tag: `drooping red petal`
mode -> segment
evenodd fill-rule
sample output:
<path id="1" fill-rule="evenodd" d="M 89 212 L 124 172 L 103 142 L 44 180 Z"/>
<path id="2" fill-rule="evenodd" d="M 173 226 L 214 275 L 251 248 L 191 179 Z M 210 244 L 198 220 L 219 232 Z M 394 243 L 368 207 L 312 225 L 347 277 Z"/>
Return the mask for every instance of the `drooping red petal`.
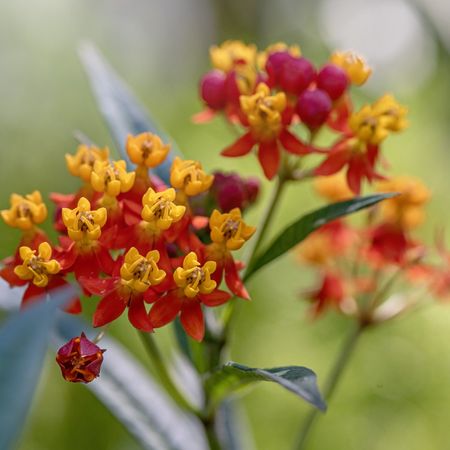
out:
<path id="1" fill-rule="evenodd" d="M 149 316 L 150 321 L 154 328 L 161 327 L 174 320 L 180 311 L 183 302 L 183 298 L 177 295 L 173 292 L 169 292 L 167 295 L 155 302 L 150 311 Z"/>
<path id="2" fill-rule="evenodd" d="M 210 121 L 215 117 L 216 113 L 215 111 L 209 108 L 207 108 L 195 114 L 191 117 L 192 122 L 195 124 L 201 124 L 206 123 Z"/>
<path id="3" fill-rule="evenodd" d="M 69 238 L 66 240 L 64 236 L 60 236 L 60 241 L 62 248 L 57 248 L 54 255 L 56 259 L 57 259 L 61 266 L 61 271 L 67 271 L 71 269 L 75 263 L 78 255 L 75 248 L 75 243 L 71 240 L 69 244 Z"/>
<path id="4" fill-rule="evenodd" d="M 190 336 L 195 340 L 200 342 L 203 339 L 205 330 L 203 313 L 199 302 L 191 300 L 185 303 L 181 311 L 180 317 L 180 321 L 186 333 Z"/>
<path id="5" fill-rule="evenodd" d="M 103 296 L 109 293 L 116 288 L 120 280 L 119 278 L 115 277 L 103 279 L 81 276 L 78 281 L 80 282 L 81 286 L 91 294 L 96 295 Z"/>
<path id="6" fill-rule="evenodd" d="M 364 176 L 364 163 L 360 157 L 354 157 L 350 162 L 347 173 L 347 182 L 350 189 L 357 195 L 359 195 L 361 190 L 361 183 Z"/>
<path id="7" fill-rule="evenodd" d="M 350 157 L 349 152 L 343 149 L 339 149 L 335 151 L 331 151 L 324 161 L 314 170 L 315 175 L 321 176 L 325 176 L 334 174 L 341 170 L 348 162 Z"/>
<path id="8" fill-rule="evenodd" d="M 241 137 L 232 144 L 224 149 L 221 153 L 222 156 L 231 157 L 237 157 L 242 156 L 248 154 L 256 143 L 252 136 L 250 132 L 248 132 Z"/>
<path id="9" fill-rule="evenodd" d="M 96 249 L 95 254 L 96 259 L 98 264 L 98 268 L 103 272 L 109 275 L 111 275 L 114 269 L 114 265 L 115 263 L 110 254 L 107 248 L 103 244 L 99 244 L 101 245 Z"/>
<path id="10" fill-rule="evenodd" d="M 311 153 L 311 149 L 293 134 L 286 129 L 282 131 L 279 137 L 281 143 L 285 150 L 293 154 L 298 155 L 305 155 Z"/>
<path id="11" fill-rule="evenodd" d="M 272 141 L 265 143 L 260 143 L 258 150 L 258 158 L 262 168 L 266 177 L 270 180 L 277 174 L 280 164 L 281 158 L 280 151 L 278 147 L 277 141 Z"/>
<path id="12" fill-rule="evenodd" d="M 41 288 L 37 286 L 32 283 L 30 283 L 28 287 L 25 291 L 23 295 L 21 306 L 21 309 L 29 306 L 35 303 L 36 301 L 41 299 L 41 298 L 46 292 L 45 288 Z"/>
<path id="13" fill-rule="evenodd" d="M 126 303 L 119 294 L 118 290 L 116 289 L 103 297 L 97 306 L 96 310 L 93 317 L 93 327 L 99 327 L 111 322 L 117 318 L 122 314 L 126 307 Z"/>
<path id="14" fill-rule="evenodd" d="M 230 255 L 225 262 L 225 281 L 227 285 L 231 292 L 237 296 L 246 300 L 250 300 L 250 296 L 243 283 L 240 277 L 233 259 Z"/>
<path id="15" fill-rule="evenodd" d="M 131 301 L 128 310 L 128 317 L 131 324 L 136 328 L 143 331 L 148 332 L 152 332 L 153 328 L 150 321 L 146 310 L 144 305 L 144 301 L 142 296 L 135 296 Z"/>
<path id="16" fill-rule="evenodd" d="M 4 267 L 0 270 L 0 277 L 4 279 L 10 286 L 11 287 L 18 286 L 22 286 L 28 283 L 28 281 L 20 279 L 15 273 L 14 271 L 14 267 L 13 265 L 9 265 Z"/>
<path id="17" fill-rule="evenodd" d="M 225 303 L 231 298 L 231 294 L 225 291 L 220 290 L 216 290 L 209 294 L 200 294 L 199 297 L 201 301 L 201 302 L 207 306 L 212 307 L 221 305 Z"/>

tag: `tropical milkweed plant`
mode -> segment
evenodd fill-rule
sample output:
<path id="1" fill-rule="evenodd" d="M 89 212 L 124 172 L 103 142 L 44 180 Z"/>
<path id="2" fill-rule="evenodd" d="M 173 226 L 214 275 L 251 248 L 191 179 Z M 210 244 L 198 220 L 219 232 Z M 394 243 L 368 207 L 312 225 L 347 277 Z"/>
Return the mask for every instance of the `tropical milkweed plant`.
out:
<path id="1" fill-rule="evenodd" d="M 81 49 L 81 59 L 102 112 L 122 159 L 114 159 L 111 150 L 78 133 L 78 146 L 65 156 L 69 174 L 80 179 L 77 192 L 50 194 L 54 206 L 53 225 L 59 236 L 53 243 L 39 226 L 48 218 L 47 203 L 38 191 L 13 195 L 0 213 L 4 222 L 22 233 L 15 253 L 2 261 L 0 276 L 11 288 L 5 297 L 20 297 L 20 311 L 5 319 L 0 332 L 0 449 L 11 448 L 20 432 L 49 343 L 55 354 L 54 370 L 70 383 L 85 383 L 145 449 L 245 449 L 246 431 L 236 415 L 234 391 L 258 382 L 271 381 L 311 404 L 311 413 L 299 427 L 299 437 L 291 448 L 303 450 L 315 422 L 324 411 L 359 336 L 367 329 L 397 317 L 420 303 L 424 292 L 441 297 L 450 295 L 450 255 L 441 239 L 429 248 L 413 234 L 422 221 L 430 192 L 421 181 L 408 176 L 390 178 L 382 150 L 384 141 L 407 127 L 407 109 L 389 94 L 356 108 L 351 93 L 368 80 L 372 71 L 361 57 L 351 52 L 334 52 L 324 64 L 318 66 L 301 54 L 300 47 L 277 43 L 262 51 L 238 41 L 227 41 L 210 49 L 212 69 L 201 78 L 200 95 L 203 107 L 192 119 L 200 127 L 215 117 L 227 122 L 236 133 L 236 141 L 224 143 L 217 153 L 227 158 L 258 158 L 262 176 L 271 181 L 273 192 L 257 224 L 247 222 L 246 212 L 258 199 L 261 188 L 260 177 L 247 177 L 237 171 L 210 173 L 200 161 L 186 159 L 173 141 L 156 127 L 139 103 L 94 47 L 86 45 Z M 354 322 L 349 337 L 325 379 L 323 391 L 319 391 L 315 372 L 298 361 L 282 367 L 257 368 L 227 359 L 236 303 L 252 301 L 252 276 L 292 249 L 300 264 L 315 267 L 318 281 L 300 296 L 310 303 L 310 315 L 317 319 L 333 307 Z M 266 238 L 286 186 L 308 182 L 328 204 L 303 214 L 268 243 Z M 128 316 L 130 333 L 138 332 L 152 364 L 152 375 L 108 334 L 108 325 L 124 314 Z M 158 335 L 162 327 L 172 327 L 177 347 L 162 353 Z M 89 322 L 77 317 L 86 302 L 97 305 Z M 356 222 L 344 217 L 364 209 Z M 360 195 L 366 187 L 374 187 L 372 195 Z"/>

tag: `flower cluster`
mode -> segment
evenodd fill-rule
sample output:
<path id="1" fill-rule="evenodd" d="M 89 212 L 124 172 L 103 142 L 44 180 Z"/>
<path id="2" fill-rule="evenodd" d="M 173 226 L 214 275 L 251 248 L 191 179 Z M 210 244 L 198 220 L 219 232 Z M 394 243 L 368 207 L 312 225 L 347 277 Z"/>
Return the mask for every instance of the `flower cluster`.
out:
<path id="1" fill-rule="evenodd" d="M 296 248 L 299 262 L 317 268 L 320 278 L 318 287 L 301 295 L 312 302 L 312 312 L 315 317 L 331 305 L 346 314 L 354 316 L 365 323 L 385 320 L 412 306 L 424 292 L 431 292 L 441 298 L 450 297 L 449 254 L 441 242 L 437 249 L 445 264 L 435 265 L 429 263 L 433 248 L 429 248 L 416 237 L 415 231 L 424 219 L 424 208 L 430 197 L 430 191 L 420 180 L 409 176 L 398 176 L 377 183 L 376 188 L 378 192 L 390 192 L 399 194 L 370 209 L 363 224 L 356 226 L 349 221 L 335 220 L 317 230 Z M 316 192 L 330 202 L 350 199 L 354 193 L 349 189 L 344 174 L 340 172 L 332 177 L 316 178 L 314 184 Z M 399 291 L 403 292 L 402 296 L 395 293 Z"/>
<path id="2" fill-rule="evenodd" d="M 26 285 L 22 306 L 50 294 L 74 278 L 79 284 L 85 297 L 100 296 L 93 318 L 93 327 L 101 327 L 111 322 L 127 310 L 130 323 L 137 329 L 148 332 L 165 325 L 179 317 L 186 332 L 199 342 L 204 336 L 203 308 L 224 304 L 233 296 L 249 298 L 238 273 L 244 267 L 231 253 L 240 248 L 256 229 L 244 223 L 238 204 L 244 208 L 255 200 L 260 185 L 233 175 L 243 186 L 243 196 L 232 203 L 224 201 L 228 174 L 221 174 L 214 184 L 214 176 L 206 173 L 198 161 L 175 158 L 170 171 L 170 186 L 166 186 L 147 170 L 163 163 L 170 149 L 159 137 L 149 132 L 127 138 L 126 147 L 130 160 L 136 164 L 136 170 L 130 171 L 123 160 L 109 160 L 109 149 L 81 144 L 74 155 L 65 155 L 69 172 L 83 181 L 80 189 L 74 194 L 50 194 L 56 208 L 54 227 L 60 233 L 58 245 L 53 245 L 45 232 L 38 227 L 47 218 L 47 209 L 39 192 L 23 196 L 12 194 L 10 208 L 1 212 L 4 222 L 23 231 L 16 254 L 4 260 L 0 276 L 12 286 Z M 67 380 L 74 381 L 89 381 L 97 376 L 102 355 L 82 336 L 74 339 L 58 352 L 58 361 Z M 65 307 L 67 312 L 80 313 L 82 305 L 78 296 Z M 211 212 L 210 217 L 198 215 L 197 209 Z M 223 279 L 229 291 L 219 289 Z"/>
<path id="3" fill-rule="evenodd" d="M 351 102 L 350 87 L 364 85 L 372 71 L 360 57 L 350 52 L 337 52 L 331 55 L 328 62 L 320 67 L 315 67 L 312 62 L 302 55 L 298 47 L 279 43 L 269 46 L 265 51 L 258 51 L 254 45 L 246 45 L 239 41 L 227 41 L 218 47 L 212 47 L 210 53 L 213 70 L 204 75 L 200 84 L 200 95 L 207 109 L 194 117 L 197 122 L 206 121 L 218 113 L 223 113 L 228 121 L 243 130 L 243 136 L 222 151 L 222 156 L 237 157 L 249 154 L 254 148 L 266 178 L 271 179 L 283 171 L 283 150 L 296 166 L 308 155 L 317 154 L 323 158 L 319 165 L 310 169 L 314 175 L 331 175 L 345 168 L 348 185 L 354 193 L 359 194 L 363 180 L 373 181 L 384 178 L 377 171 L 381 144 L 391 133 L 400 131 L 406 127 L 406 110 L 390 95 L 385 95 L 373 103 L 356 110 Z M 321 149 L 315 145 L 316 138 L 322 129 L 329 129 L 335 136 L 329 146 Z M 306 140 L 300 137 L 310 135 Z"/>

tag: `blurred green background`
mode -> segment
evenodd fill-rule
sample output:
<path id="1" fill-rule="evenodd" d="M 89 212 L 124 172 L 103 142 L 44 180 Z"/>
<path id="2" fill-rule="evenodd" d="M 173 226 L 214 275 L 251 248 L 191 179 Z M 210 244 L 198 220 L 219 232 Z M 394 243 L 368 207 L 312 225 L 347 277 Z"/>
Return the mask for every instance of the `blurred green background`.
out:
<path id="1" fill-rule="evenodd" d="M 234 138 L 220 121 L 194 127 L 189 118 L 202 107 L 197 98 L 198 79 L 208 67 L 208 47 L 230 37 L 256 42 L 261 48 L 277 40 L 300 44 L 304 54 L 319 63 L 326 61 L 329 50 L 351 48 L 365 55 L 375 70 L 374 77 L 359 95 L 359 103 L 387 91 L 392 92 L 410 108 L 410 129 L 386 142 L 385 152 L 394 173 L 419 175 L 434 192 L 427 222 L 420 234 L 430 243 L 436 227 L 447 227 L 450 217 L 450 153 L 449 149 L 450 89 L 450 8 L 447 1 L 365 0 L 279 1 L 127 0 L 20 0 L 0 2 L 0 157 L 1 209 L 7 208 L 10 192 L 27 193 L 39 188 L 45 195 L 52 191 L 69 192 L 79 184 L 65 170 L 64 153 L 75 151 L 74 130 L 80 129 L 99 144 L 112 144 L 95 105 L 77 57 L 77 46 L 85 39 L 95 42 L 188 157 L 200 159 L 208 169 L 238 170 L 245 175 L 261 175 L 254 158 L 219 159 L 217 152 Z M 435 304 L 364 335 L 329 409 L 312 436 L 309 449 L 384 450 L 428 450 L 448 448 L 450 437 L 450 305 Z M 314 283 L 314 274 L 286 256 L 254 277 L 249 288 L 255 301 L 240 305 L 233 335 L 232 359 L 252 366 L 267 367 L 292 364 L 312 367 L 322 381 L 352 323 L 332 312 L 316 323 L 306 318 L 307 305 L 298 299 L 298 291 Z M 66 384 L 50 354 L 30 417 L 19 446 L 20 450 L 73 450 L 83 448 L 114 450 L 139 448 L 115 419 L 83 386 Z M 257 450 L 287 450 L 310 407 L 292 395 L 271 384 L 257 387 L 242 399 L 256 437 Z M 280 206 L 276 229 L 318 204 L 307 184 L 290 188 Z M 141 343 L 125 319 L 115 322 L 110 331 L 142 358 Z M 13 252 L 19 235 L 1 224 L 0 229 L 0 259 Z M 256 223 L 260 211 L 251 211 L 248 222 Z M 167 330 L 157 333 L 167 342 Z"/>

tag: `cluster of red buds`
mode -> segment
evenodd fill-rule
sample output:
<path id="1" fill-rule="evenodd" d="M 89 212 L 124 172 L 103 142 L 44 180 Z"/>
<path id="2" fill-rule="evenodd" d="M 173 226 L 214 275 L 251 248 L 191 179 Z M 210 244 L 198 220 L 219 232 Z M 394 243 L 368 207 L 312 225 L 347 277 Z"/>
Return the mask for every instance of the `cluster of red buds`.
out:
<path id="1" fill-rule="evenodd" d="M 269 46 L 266 50 L 260 51 L 253 45 L 246 45 L 239 41 L 227 41 L 220 46 L 211 48 L 210 53 L 213 70 L 203 76 L 200 86 L 200 93 L 207 109 L 193 117 L 196 122 L 204 122 L 221 112 L 228 121 L 242 129 L 244 134 L 235 142 L 222 151 L 222 155 L 229 157 L 239 157 L 249 153 L 256 147 L 257 156 L 266 177 L 271 180 L 279 171 L 282 164 L 282 152 L 297 158 L 294 164 L 300 164 L 300 157 L 316 154 L 323 158 L 322 162 L 311 170 L 312 175 L 331 175 L 345 168 L 349 187 L 354 193 L 359 194 L 363 180 L 371 181 L 383 178 L 377 171 L 380 155 L 380 144 L 392 132 L 397 132 L 406 127 L 406 108 L 399 105 L 391 95 L 384 95 L 374 103 L 355 110 L 351 101 L 350 86 L 364 84 L 372 72 L 363 59 L 351 52 L 331 54 L 329 61 L 320 67 L 315 67 L 312 62 L 302 55 L 299 47 L 280 43 Z M 325 128 L 337 135 L 327 147 L 319 147 L 315 141 L 319 132 Z"/>
<path id="2" fill-rule="evenodd" d="M 71 174 L 81 179 L 82 185 L 76 193 L 66 195 L 54 193 L 50 196 L 56 207 L 54 227 L 60 233 L 58 245 L 53 245 L 45 232 L 38 227 L 47 218 L 47 208 L 38 191 L 25 196 L 12 194 L 10 208 L 0 213 L 7 224 L 22 231 L 22 237 L 14 255 L 4 260 L 0 275 L 11 286 L 25 286 L 21 307 L 50 295 L 54 289 L 62 287 L 74 278 L 79 284 L 85 297 L 96 296 L 100 298 L 93 316 L 93 327 L 102 327 L 113 321 L 127 310 L 130 323 L 139 330 L 150 332 L 171 322 L 178 317 L 187 334 L 199 341 L 204 337 L 203 308 L 224 304 L 233 296 L 250 299 L 239 274 L 244 265 L 233 258 L 233 252 L 241 248 L 256 230 L 243 221 L 241 211 L 256 200 L 260 184 L 254 179 L 243 180 L 236 174 L 219 174 L 216 178 L 206 173 L 199 162 L 174 158 L 170 173 L 170 187 L 148 171 L 164 161 L 170 148 L 151 132 L 128 137 L 126 148 L 129 158 L 136 166 L 135 171 L 129 171 L 124 160 L 115 161 L 109 160 L 109 150 L 91 145 L 80 145 L 74 155 L 66 155 L 67 167 Z M 57 359 L 67 380 L 89 382 L 98 374 L 103 353 L 83 335 L 73 339 L 60 350 Z M 80 313 L 82 309 L 80 298 L 76 297 L 64 309 L 70 313 Z M 210 210 L 209 216 L 198 215 L 192 205 L 199 205 L 203 202 L 202 210 Z M 219 289 L 223 280 L 229 291 Z"/>
<path id="3" fill-rule="evenodd" d="M 302 298 L 307 298 L 312 304 L 312 316 L 320 315 L 330 306 L 345 314 L 355 317 L 363 323 L 376 323 L 389 319 L 416 305 L 428 292 L 442 299 L 450 297 L 450 254 L 445 250 L 441 240 L 437 249 L 445 264 L 432 265 L 428 262 L 434 248 L 429 248 L 416 237 L 415 230 L 424 220 L 424 207 L 430 197 L 430 191 L 420 180 L 409 176 L 400 176 L 376 183 L 376 189 L 381 192 L 392 192 L 400 195 L 384 201 L 369 211 L 363 224 L 355 225 L 348 220 L 337 220 L 325 225 L 311 235 L 297 247 L 297 255 L 300 262 L 316 268 L 320 276 L 319 286 L 311 291 L 301 293 Z M 331 177 L 318 177 L 313 181 L 316 192 L 330 202 L 350 199 L 354 195 L 347 185 L 343 172 Z"/>

